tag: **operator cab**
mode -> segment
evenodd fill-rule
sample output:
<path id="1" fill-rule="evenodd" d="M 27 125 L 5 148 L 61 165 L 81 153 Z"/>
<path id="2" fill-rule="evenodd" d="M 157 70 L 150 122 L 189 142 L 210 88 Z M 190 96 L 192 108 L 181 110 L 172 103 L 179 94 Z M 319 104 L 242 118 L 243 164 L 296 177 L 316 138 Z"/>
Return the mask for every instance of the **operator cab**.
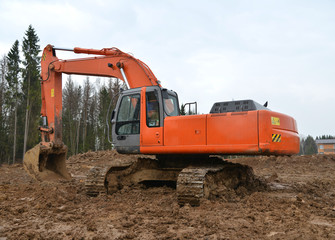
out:
<path id="1" fill-rule="evenodd" d="M 142 134 L 142 145 L 146 140 L 147 136 L 149 140 L 151 134 L 155 134 L 157 141 L 149 144 L 158 145 L 163 145 L 163 133 L 164 119 L 167 117 L 180 115 L 178 96 L 176 92 L 155 86 L 146 87 L 131 89 L 122 91 L 119 98 L 115 109 L 112 114 L 112 131 L 113 145 L 119 153 L 140 153 L 140 137 Z"/>

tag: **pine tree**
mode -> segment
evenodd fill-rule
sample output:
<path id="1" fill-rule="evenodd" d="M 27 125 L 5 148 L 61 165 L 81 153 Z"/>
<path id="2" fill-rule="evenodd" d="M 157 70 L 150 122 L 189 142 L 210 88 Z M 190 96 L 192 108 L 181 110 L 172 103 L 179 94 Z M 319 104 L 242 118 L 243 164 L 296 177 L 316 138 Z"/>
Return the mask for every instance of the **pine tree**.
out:
<path id="1" fill-rule="evenodd" d="M 299 155 L 304 155 L 304 149 L 305 139 L 304 138 L 300 138 L 300 144 Z"/>
<path id="2" fill-rule="evenodd" d="M 100 88 L 99 93 L 99 110 L 98 108 L 99 114 L 98 118 L 99 128 L 99 149 L 103 150 L 107 149 L 110 145 L 108 142 L 108 138 L 107 134 L 109 134 L 107 127 L 106 119 L 108 119 L 108 116 L 107 116 L 109 105 L 111 101 L 108 91 L 105 85 L 104 85 Z"/>
<path id="3" fill-rule="evenodd" d="M 92 88 L 93 88 L 89 80 L 89 77 L 87 77 L 84 83 L 83 92 L 83 96 L 82 119 L 82 151 L 84 152 L 88 151 L 89 148 L 86 139 L 88 135 L 88 128 L 89 114 L 90 104 L 91 106 Z"/>
<path id="4" fill-rule="evenodd" d="M 8 141 L 7 140 L 8 131 L 7 126 L 6 127 L 8 121 L 6 108 L 4 108 L 5 102 L 5 94 L 7 90 L 7 86 L 5 77 L 7 72 L 7 60 L 6 56 L 2 56 L 4 57 L 0 60 L 0 147 L 1 145 L 0 152 L 0 166 L 7 159 L 9 159 Z"/>
<path id="5" fill-rule="evenodd" d="M 304 142 L 303 151 L 305 155 L 309 155 L 316 154 L 317 152 L 317 146 L 315 142 L 315 141 L 312 136 L 308 135 L 308 137 L 306 138 Z"/>
<path id="6" fill-rule="evenodd" d="M 8 122 L 10 131 L 9 132 L 10 139 L 9 143 L 12 143 L 12 151 L 13 155 L 12 158 L 12 162 L 15 163 L 17 147 L 17 132 L 18 112 L 18 108 L 20 97 L 20 91 L 19 93 L 20 85 L 20 69 L 19 42 L 20 41 L 16 40 L 8 54 L 7 58 L 8 70 L 6 75 L 6 79 L 8 84 L 8 89 L 6 93 L 6 105 L 9 111 L 9 117 L 10 121 Z"/>
<path id="7" fill-rule="evenodd" d="M 39 116 L 41 105 L 40 96 L 41 94 L 39 76 L 40 69 L 39 65 L 40 59 L 38 55 L 40 51 L 40 46 L 38 45 L 39 39 L 33 27 L 30 24 L 25 34 L 22 45 L 23 56 L 24 55 L 22 76 L 23 78 L 23 89 L 25 112 L 24 137 L 23 152 L 24 155 L 28 146 L 29 148 L 38 143 L 39 137 L 39 133 L 35 130 L 38 128 L 40 119 Z"/>
<path id="8" fill-rule="evenodd" d="M 98 116 L 98 96 L 96 91 L 94 87 L 92 90 L 92 95 L 89 108 L 88 119 L 87 139 L 87 144 L 89 149 L 97 151 L 99 146 L 98 145 L 98 120 L 97 122 Z"/>
<path id="9" fill-rule="evenodd" d="M 0 116 L 1 120 L 4 114 L 4 110 L 3 108 L 5 101 L 6 83 L 5 75 L 6 77 L 7 69 L 7 59 L 5 55 L 1 60 L 0 58 Z"/>

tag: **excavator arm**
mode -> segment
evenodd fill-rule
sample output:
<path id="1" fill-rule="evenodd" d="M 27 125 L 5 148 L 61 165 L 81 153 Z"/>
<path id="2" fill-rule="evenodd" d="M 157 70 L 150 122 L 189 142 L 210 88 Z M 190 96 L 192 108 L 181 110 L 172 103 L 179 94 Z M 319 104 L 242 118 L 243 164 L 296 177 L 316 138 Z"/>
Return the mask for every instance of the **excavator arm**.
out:
<path id="1" fill-rule="evenodd" d="M 146 64 L 127 53 L 125 53 L 116 48 L 107 48 L 99 50 L 79 48 L 69 49 L 54 48 L 52 45 L 47 45 L 44 49 L 41 60 L 41 94 L 42 102 L 41 113 L 43 125 L 40 128 L 42 142 L 27 152 L 24 157 L 24 167 L 34 178 L 42 180 L 51 176 L 69 179 L 70 177 L 66 170 L 65 162 L 67 149 L 62 140 L 62 73 L 68 74 L 87 75 L 118 78 L 126 82 L 128 88 L 137 88 L 145 86 L 160 86 L 159 82 L 151 70 Z M 95 55 L 94 57 L 80 58 L 68 60 L 59 60 L 56 55 L 56 50 L 74 51 L 73 53 Z"/>

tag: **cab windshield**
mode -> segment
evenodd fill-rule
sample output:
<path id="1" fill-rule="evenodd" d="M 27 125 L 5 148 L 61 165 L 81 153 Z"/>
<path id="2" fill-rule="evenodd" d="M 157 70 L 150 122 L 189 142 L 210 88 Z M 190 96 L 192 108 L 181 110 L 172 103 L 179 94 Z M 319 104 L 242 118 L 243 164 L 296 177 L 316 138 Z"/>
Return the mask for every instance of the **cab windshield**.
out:
<path id="1" fill-rule="evenodd" d="M 163 95 L 164 105 L 164 110 L 166 115 L 169 116 L 178 116 L 179 114 L 179 108 L 178 101 L 177 97 L 173 95 L 168 93 L 169 92 L 165 92 Z"/>

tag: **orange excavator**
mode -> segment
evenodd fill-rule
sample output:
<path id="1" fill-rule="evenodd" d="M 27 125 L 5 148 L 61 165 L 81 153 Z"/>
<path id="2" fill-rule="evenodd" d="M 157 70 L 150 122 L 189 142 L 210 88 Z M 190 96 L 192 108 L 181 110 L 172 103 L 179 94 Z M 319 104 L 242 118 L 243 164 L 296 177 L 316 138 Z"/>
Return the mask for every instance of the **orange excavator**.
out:
<path id="1" fill-rule="evenodd" d="M 93 195 L 106 191 L 111 194 L 126 185 L 148 181 L 171 181 L 177 183 L 178 200 L 180 204 L 190 203 L 194 205 L 198 204 L 201 198 L 208 197 L 214 186 L 219 184 L 208 181 L 208 175 L 217 182 L 222 182 L 222 173 L 226 168 L 222 161 L 212 155 L 291 155 L 299 153 L 299 139 L 296 122 L 292 117 L 270 110 L 266 107 L 252 100 L 221 102 L 215 102 L 209 114 L 193 115 L 180 115 L 178 96 L 176 92 L 163 88 L 149 67 L 143 62 L 129 54 L 123 52 L 116 48 L 111 48 L 98 50 L 78 48 L 70 49 L 62 49 L 47 45 L 44 50 L 41 60 L 41 76 L 42 106 L 41 113 L 43 125 L 39 129 L 41 133 L 42 142 L 26 153 L 24 159 L 24 167 L 29 174 L 39 180 L 54 178 L 72 178 L 66 169 L 66 157 L 67 149 L 62 140 L 62 73 L 120 78 L 127 84 L 128 89 L 121 92 L 115 108 L 111 117 L 113 145 L 117 152 L 124 154 L 138 154 L 155 155 L 155 158 L 139 158 L 137 162 L 116 167 L 101 166 L 91 169 L 86 181 L 87 193 Z M 59 60 L 56 55 L 56 50 L 63 50 L 95 55 L 91 57 L 68 60 Z"/>

